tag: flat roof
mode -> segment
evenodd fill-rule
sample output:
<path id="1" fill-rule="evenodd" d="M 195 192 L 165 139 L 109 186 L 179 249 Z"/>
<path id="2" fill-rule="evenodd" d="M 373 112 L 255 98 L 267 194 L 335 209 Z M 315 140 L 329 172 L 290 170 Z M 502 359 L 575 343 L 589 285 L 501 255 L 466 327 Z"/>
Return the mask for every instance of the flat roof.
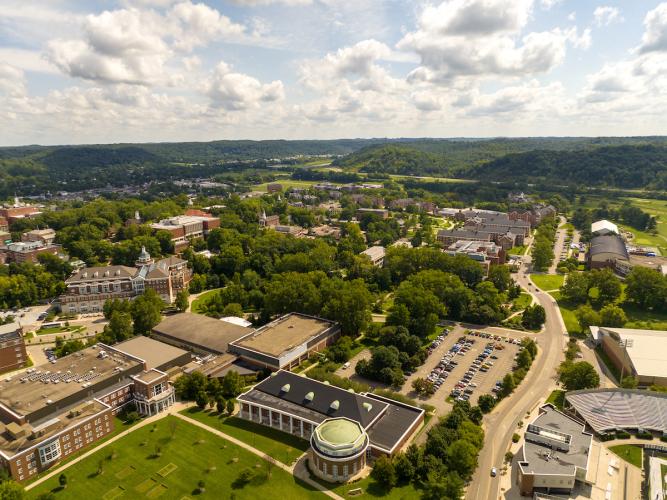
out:
<path id="1" fill-rule="evenodd" d="M 182 356 L 189 355 L 189 352 L 173 346 L 145 336 L 136 336 L 128 340 L 114 345 L 114 348 L 142 359 L 146 362 L 146 368 L 149 370 L 155 368 L 159 368 L 176 360 Z"/>
<path id="2" fill-rule="evenodd" d="M 11 377 L 8 382 L 6 378 L 0 381 L 0 402 L 16 414 L 27 416 L 36 412 L 48 406 L 54 407 L 54 412 L 59 406 L 59 402 L 70 396 L 83 391 L 82 384 L 89 383 L 95 385 L 110 379 L 121 377 L 124 372 L 141 365 L 141 362 L 132 358 L 99 345 L 90 347 L 61 358 L 57 359 L 55 363 L 47 363 Z M 106 358 L 98 357 L 101 351 L 106 351 Z M 58 382 L 54 383 L 55 378 Z"/>
<path id="3" fill-rule="evenodd" d="M 134 376 L 137 378 L 137 379 L 147 384 L 149 384 L 166 374 L 154 369 L 150 370 L 144 371 Z"/>
<path id="4" fill-rule="evenodd" d="M 263 326 L 252 333 L 234 342 L 234 345 L 250 349 L 276 358 L 296 347 L 305 343 L 335 325 L 332 321 L 295 313 L 291 313 Z"/>
<path id="5" fill-rule="evenodd" d="M 252 332 L 252 329 L 193 313 L 181 313 L 167 317 L 159 324 L 153 328 L 153 333 L 158 336 L 163 335 L 179 342 L 197 347 L 210 352 L 221 354 L 227 352 L 228 344 Z"/>
<path id="6" fill-rule="evenodd" d="M 667 344 L 667 331 L 635 329 L 604 327 L 598 327 L 597 334 L 598 340 L 603 332 L 614 333 L 618 335 L 623 342 L 627 353 L 638 375 L 646 377 L 656 377 L 667 378 Z"/>
<path id="7" fill-rule="evenodd" d="M 549 446 L 524 440 L 523 451 L 523 461 L 528 463 L 520 465 L 525 473 L 540 475 L 547 474 L 575 475 L 577 467 L 586 470 L 588 466 L 588 461 L 592 440 L 592 435 L 585 432 L 583 424 L 560 412 L 550 405 L 546 405 L 540 408 L 540 413 L 531 424 L 538 426 L 547 431 L 550 429 L 556 432 L 570 435 L 572 439 L 568 451 L 552 450 Z"/>

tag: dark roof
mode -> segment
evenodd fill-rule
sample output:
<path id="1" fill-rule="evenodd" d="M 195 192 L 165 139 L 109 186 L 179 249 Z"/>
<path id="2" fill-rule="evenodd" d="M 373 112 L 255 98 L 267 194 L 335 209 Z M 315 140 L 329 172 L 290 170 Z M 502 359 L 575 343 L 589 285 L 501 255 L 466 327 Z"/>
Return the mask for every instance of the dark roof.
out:
<path id="1" fill-rule="evenodd" d="M 153 328 L 153 334 L 158 337 L 163 336 L 176 341 L 214 353 L 222 354 L 227 352 L 228 344 L 252 332 L 252 329 L 193 313 L 181 313 L 167 317 L 159 324 Z"/>
<path id="2" fill-rule="evenodd" d="M 87 267 L 73 273 L 65 282 L 67 283 L 85 281 L 93 282 L 107 279 L 130 278 L 134 277 L 137 273 L 137 269 L 126 266 L 118 265 L 115 266 Z M 108 272 L 108 276 L 104 275 Z"/>
<path id="3" fill-rule="evenodd" d="M 605 253 L 609 253 L 614 254 L 626 260 L 629 260 L 629 255 L 625 244 L 619 235 L 611 234 L 613 235 L 604 235 L 593 237 L 590 244 L 590 256 L 592 257 L 598 254 Z"/>
<path id="4" fill-rule="evenodd" d="M 255 386 L 253 390 L 262 392 L 316 412 L 328 418 L 345 417 L 360 423 L 365 429 L 387 407 L 387 403 L 383 402 L 330 385 L 306 377 L 282 370 L 280 370 Z M 312 402 L 307 402 L 305 396 L 311 391 L 315 394 Z M 336 400 L 340 402 L 338 410 L 331 410 L 330 405 Z M 287 384 L 291 386 L 288 392 L 284 392 L 280 389 Z M 363 403 L 370 403 L 371 408 L 369 412 L 363 407 Z"/>
<path id="5" fill-rule="evenodd" d="M 369 392 L 368 397 L 389 403 L 388 408 L 379 420 L 367 431 L 370 439 L 373 444 L 390 451 L 400 442 L 404 434 L 409 431 L 424 412 L 420 409 L 394 401 L 387 401 L 386 399 Z"/>

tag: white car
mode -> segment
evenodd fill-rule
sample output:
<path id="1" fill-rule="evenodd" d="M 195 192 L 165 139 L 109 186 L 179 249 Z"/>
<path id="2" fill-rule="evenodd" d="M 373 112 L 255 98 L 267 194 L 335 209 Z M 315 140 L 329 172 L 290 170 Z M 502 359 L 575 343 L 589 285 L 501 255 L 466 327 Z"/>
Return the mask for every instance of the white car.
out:
<path id="1" fill-rule="evenodd" d="M 496 477 L 497 475 L 497 470 L 494 466 L 491 470 L 491 477 Z"/>

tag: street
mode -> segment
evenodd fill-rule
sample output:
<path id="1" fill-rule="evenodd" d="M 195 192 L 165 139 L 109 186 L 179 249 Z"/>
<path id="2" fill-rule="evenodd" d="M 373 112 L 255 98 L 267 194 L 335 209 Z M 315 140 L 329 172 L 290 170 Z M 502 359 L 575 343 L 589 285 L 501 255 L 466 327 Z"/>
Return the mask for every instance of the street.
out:
<path id="1" fill-rule="evenodd" d="M 505 454 L 520 421 L 539 403 L 545 398 L 556 385 L 556 369 L 564 358 L 563 352 L 568 339 L 567 333 L 558 307 L 554 299 L 548 294 L 539 291 L 533 293 L 536 300 L 545 308 L 546 320 L 544 331 L 534 337 L 539 347 L 538 354 L 529 373 L 512 395 L 500 402 L 493 412 L 485 417 L 483 424 L 485 435 L 484 447 L 479 456 L 477 469 L 467 490 L 466 499 L 473 500 L 501 498 L 499 489 L 500 485 L 500 477 L 490 477 L 491 467 L 502 468 Z M 523 262 L 515 279 L 525 290 L 529 290 L 530 281 L 527 275 L 530 257 L 524 255 Z"/>

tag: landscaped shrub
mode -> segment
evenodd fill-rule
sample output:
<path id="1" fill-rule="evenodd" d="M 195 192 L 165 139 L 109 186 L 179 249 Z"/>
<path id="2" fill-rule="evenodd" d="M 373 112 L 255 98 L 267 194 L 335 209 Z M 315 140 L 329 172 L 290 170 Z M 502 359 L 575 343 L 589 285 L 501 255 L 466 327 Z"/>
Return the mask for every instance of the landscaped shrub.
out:
<path id="1" fill-rule="evenodd" d="M 631 436 L 628 432 L 624 431 L 617 431 L 616 434 L 616 439 L 629 439 Z"/>
<path id="2" fill-rule="evenodd" d="M 649 432 L 645 431 L 643 432 L 638 432 L 636 435 L 637 438 L 640 439 L 652 440 L 653 439 L 653 435 Z"/>

